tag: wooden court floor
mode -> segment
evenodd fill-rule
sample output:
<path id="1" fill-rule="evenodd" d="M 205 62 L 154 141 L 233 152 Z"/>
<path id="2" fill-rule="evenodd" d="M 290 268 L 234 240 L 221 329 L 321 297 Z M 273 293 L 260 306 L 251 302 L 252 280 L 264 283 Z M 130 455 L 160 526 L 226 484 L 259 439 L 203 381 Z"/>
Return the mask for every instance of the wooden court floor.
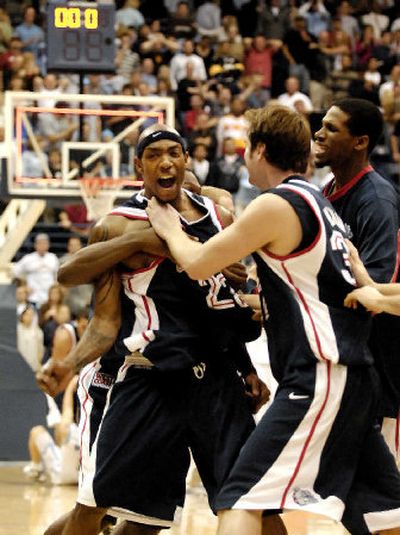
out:
<path id="1" fill-rule="evenodd" d="M 74 505 L 76 494 L 76 488 L 72 486 L 59 487 L 27 482 L 22 472 L 23 463 L 0 463 L 0 535 L 42 535 L 45 529 L 51 522 L 70 509 Z M 164 535 L 216 535 L 216 519 L 208 509 L 206 497 L 200 488 L 195 488 L 188 493 L 180 524 L 169 530 L 162 531 Z M 283 515 L 290 535 L 343 535 L 347 533 L 342 526 L 324 518 L 309 514 L 299 513 L 291 513 Z"/>

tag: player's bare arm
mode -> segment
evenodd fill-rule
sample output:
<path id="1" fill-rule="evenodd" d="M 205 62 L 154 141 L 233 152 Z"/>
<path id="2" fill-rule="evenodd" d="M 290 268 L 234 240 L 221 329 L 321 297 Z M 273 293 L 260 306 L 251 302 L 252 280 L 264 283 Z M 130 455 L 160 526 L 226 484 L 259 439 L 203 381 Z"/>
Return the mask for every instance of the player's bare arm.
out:
<path id="1" fill-rule="evenodd" d="M 287 201 L 273 194 L 266 194 L 259 197 L 250 204 L 233 224 L 203 244 L 196 243 L 189 239 L 182 229 L 179 221 L 179 217 L 171 206 L 161 205 L 153 198 L 150 202 L 147 211 L 153 227 L 157 234 L 166 241 L 172 255 L 180 266 L 194 279 L 205 279 L 229 265 L 247 256 L 253 252 L 263 248 L 276 255 L 287 255 L 299 246 L 302 238 L 302 230 L 300 222 L 294 210 Z"/>
<path id="2" fill-rule="evenodd" d="M 106 273 L 98 280 L 95 289 L 95 301 L 94 314 L 87 327 L 82 337 L 66 358 L 60 361 L 50 359 L 36 376 L 39 387 L 49 395 L 54 396 L 63 391 L 72 377 L 76 373 L 85 365 L 97 359 L 111 348 L 120 328 L 120 279 L 119 274 L 114 272 Z"/>
<path id="3" fill-rule="evenodd" d="M 147 221 L 131 220 L 117 216 L 111 216 L 105 218 L 95 226 L 91 232 L 89 240 L 89 246 L 82 249 L 60 267 L 58 278 L 59 282 L 65 286 L 73 286 L 92 282 L 100 275 L 134 254 L 144 250 L 144 244 L 148 253 L 159 256 L 165 256 L 167 251 L 166 247 L 156 235 Z"/>

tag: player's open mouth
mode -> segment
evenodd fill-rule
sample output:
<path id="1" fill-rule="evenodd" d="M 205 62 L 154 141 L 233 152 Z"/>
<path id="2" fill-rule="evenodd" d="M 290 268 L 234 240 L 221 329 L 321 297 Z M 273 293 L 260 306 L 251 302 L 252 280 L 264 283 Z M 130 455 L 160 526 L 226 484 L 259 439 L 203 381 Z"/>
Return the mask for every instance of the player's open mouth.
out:
<path id="1" fill-rule="evenodd" d="M 173 177 L 168 177 L 166 178 L 159 178 L 157 181 L 159 185 L 160 186 L 164 188 L 168 188 L 173 186 L 175 183 L 175 178 Z"/>

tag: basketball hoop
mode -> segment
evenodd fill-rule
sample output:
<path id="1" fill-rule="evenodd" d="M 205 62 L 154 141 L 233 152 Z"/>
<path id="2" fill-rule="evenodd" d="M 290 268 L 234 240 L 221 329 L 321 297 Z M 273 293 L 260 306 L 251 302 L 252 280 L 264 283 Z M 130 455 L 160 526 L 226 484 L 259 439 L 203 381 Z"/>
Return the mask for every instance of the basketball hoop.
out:
<path id="1" fill-rule="evenodd" d="M 87 219 L 90 221 L 96 221 L 110 212 L 113 208 L 115 200 L 121 188 L 120 181 L 112 179 L 92 178 L 84 178 L 79 180 L 80 186 L 81 194 L 87 209 Z"/>

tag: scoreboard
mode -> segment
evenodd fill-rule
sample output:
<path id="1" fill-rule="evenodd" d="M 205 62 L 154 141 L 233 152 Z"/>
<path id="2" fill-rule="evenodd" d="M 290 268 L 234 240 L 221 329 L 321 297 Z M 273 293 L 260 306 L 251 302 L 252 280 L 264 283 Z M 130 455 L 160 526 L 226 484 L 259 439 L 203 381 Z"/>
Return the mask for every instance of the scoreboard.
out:
<path id="1" fill-rule="evenodd" d="M 93 2 L 66 1 L 49 0 L 47 14 L 47 71 L 68 72 L 88 72 L 111 73 L 115 71 L 115 5 L 113 1 Z"/>

